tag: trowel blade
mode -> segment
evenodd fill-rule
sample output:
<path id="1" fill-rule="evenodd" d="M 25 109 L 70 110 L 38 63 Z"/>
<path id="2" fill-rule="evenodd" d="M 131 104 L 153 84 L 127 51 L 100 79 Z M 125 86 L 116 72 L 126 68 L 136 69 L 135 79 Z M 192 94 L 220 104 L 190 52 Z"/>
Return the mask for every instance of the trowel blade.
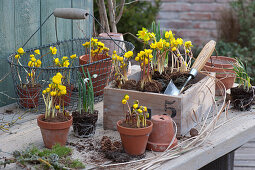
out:
<path id="1" fill-rule="evenodd" d="M 180 92 L 175 85 L 171 79 L 170 81 L 164 93 L 164 94 L 177 96 L 177 94 L 178 96 Z"/>

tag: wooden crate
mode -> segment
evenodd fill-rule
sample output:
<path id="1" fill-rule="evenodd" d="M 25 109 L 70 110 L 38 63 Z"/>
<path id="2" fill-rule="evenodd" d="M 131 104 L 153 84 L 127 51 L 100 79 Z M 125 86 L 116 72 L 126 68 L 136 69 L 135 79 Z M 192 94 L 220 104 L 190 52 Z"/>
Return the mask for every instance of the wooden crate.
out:
<path id="1" fill-rule="evenodd" d="M 186 134 L 190 129 L 196 125 L 196 119 L 194 113 L 195 111 L 197 119 L 201 119 L 201 114 L 207 113 L 211 107 L 213 103 L 213 97 L 211 97 L 215 95 L 215 82 L 213 78 L 202 74 L 198 74 L 194 80 L 195 84 L 194 84 L 182 94 L 178 96 L 173 96 L 162 94 L 153 93 L 136 91 L 132 90 L 128 90 L 113 88 L 110 85 L 104 88 L 104 97 L 103 120 L 103 125 L 104 129 L 116 130 L 116 122 L 121 119 L 124 119 L 123 106 L 121 102 L 124 95 L 127 94 L 130 96 L 129 102 L 132 106 L 134 100 L 139 100 L 140 105 L 147 106 L 148 110 L 151 111 L 151 115 L 155 115 L 166 114 L 171 115 L 177 125 L 177 134 L 182 135 Z M 211 73 L 212 77 L 216 74 Z M 127 109 L 127 106 L 124 107 Z"/>

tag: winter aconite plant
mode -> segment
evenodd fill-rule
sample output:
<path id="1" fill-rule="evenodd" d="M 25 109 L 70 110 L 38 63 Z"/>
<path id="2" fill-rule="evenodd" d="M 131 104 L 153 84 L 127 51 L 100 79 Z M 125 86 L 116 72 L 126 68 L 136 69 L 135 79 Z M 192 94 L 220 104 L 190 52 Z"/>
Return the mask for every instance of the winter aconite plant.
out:
<path id="1" fill-rule="evenodd" d="M 180 72 L 187 71 L 191 65 L 191 60 L 193 57 L 193 55 L 191 51 L 191 47 L 193 46 L 191 41 L 188 41 L 184 42 L 182 38 L 175 38 L 175 34 L 170 30 L 164 32 L 164 36 L 160 31 L 161 30 L 154 29 L 155 33 L 153 32 L 149 32 L 146 28 L 142 28 L 142 30 L 138 31 L 138 38 L 142 40 L 144 42 L 144 46 L 145 48 L 149 47 L 151 49 L 155 59 L 147 62 L 146 58 L 144 58 L 141 67 L 148 67 L 152 66 L 153 70 L 153 71 L 157 71 L 161 74 L 163 73 L 166 67 L 171 67 L 171 72 L 176 71 Z M 141 57 L 140 53 L 138 53 L 136 61 L 141 61 Z M 170 60 L 171 65 L 168 65 L 168 60 Z M 148 66 L 143 66 L 147 64 L 145 63 L 150 63 L 146 65 Z"/>
<path id="2" fill-rule="evenodd" d="M 148 114 L 147 107 L 145 106 L 139 106 L 139 102 L 137 99 L 134 103 L 131 109 L 130 106 L 128 102 L 129 98 L 129 96 L 127 94 L 123 97 L 122 102 L 123 106 L 123 110 L 126 114 L 125 115 L 125 122 L 130 125 L 136 125 L 137 128 L 144 127 L 148 126 L 147 125 L 146 122 L 146 118 L 150 117 L 149 116 L 149 112 Z M 124 106 L 125 105 L 127 105 L 128 109 L 128 112 L 125 111 Z"/>
<path id="3" fill-rule="evenodd" d="M 128 80 L 127 73 L 127 67 L 129 63 L 129 61 L 132 57 L 133 56 L 133 52 L 131 51 L 126 52 L 124 55 L 125 56 L 120 56 L 115 52 L 117 51 L 113 51 L 112 60 L 115 71 L 115 79 L 118 88 L 122 88 L 120 87 Z"/>
<path id="4" fill-rule="evenodd" d="M 90 51 L 91 56 L 91 60 L 90 62 L 98 61 L 98 58 L 100 54 L 109 56 L 108 55 L 109 48 L 105 47 L 104 43 L 103 43 L 97 39 L 91 38 L 92 39 L 88 42 L 83 43 L 85 44 L 81 44 L 84 46 L 88 53 L 88 55 Z"/>
<path id="5" fill-rule="evenodd" d="M 72 67 L 73 63 L 75 58 L 77 58 L 77 55 L 75 54 L 71 55 L 70 57 L 64 56 L 60 59 L 56 57 L 54 59 L 55 66 L 60 67 L 64 67 L 68 68 L 70 64 L 70 67 Z M 70 73 L 71 70 L 67 71 L 68 70 L 64 70 L 63 75 L 65 78 L 66 80 L 67 78 L 67 83 L 70 85 L 71 74 Z M 54 50 L 53 48 L 52 50 Z M 56 48 L 55 50 L 57 50 Z M 71 65 L 70 63 L 71 61 Z"/>
<path id="6" fill-rule="evenodd" d="M 64 100 L 63 96 L 67 93 L 66 88 L 67 87 L 62 84 L 62 74 L 58 72 L 51 80 L 51 82 L 46 89 L 42 91 L 43 98 L 45 105 L 45 119 L 49 118 L 53 118 L 57 116 L 58 113 L 63 113 L 64 111 Z"/>

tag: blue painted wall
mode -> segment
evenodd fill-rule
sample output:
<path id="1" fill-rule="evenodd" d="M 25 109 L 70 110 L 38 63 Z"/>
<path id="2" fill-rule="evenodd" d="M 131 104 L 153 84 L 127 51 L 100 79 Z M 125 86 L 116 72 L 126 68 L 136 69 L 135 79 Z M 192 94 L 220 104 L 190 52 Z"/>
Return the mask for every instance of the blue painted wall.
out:
<path id="1" fill-rule="evenodd" d="M 93 11 L 93 0 L 0 0 L 0 80 L 7 74 L 11 71 L 8 64 L 7 59 L 8 54 L 15 52 L 18 48 L 22 46 L 27 40 L 39 27 L 42 22 L 53 12 L 55 8 L 80 8 L 88 10 L 91 14 Z M 92 23 L 89 22 L 89 20 L 75 20 L 57 19 L 58 36 L 59 40 L 66 40 L 76 38 L 80 38 L 86 36 L 90 36 L 91 32 L 87 31 L 92 29 Z M 45 24 L 39 32 L 35 34 L 29 42 L 23 49 L 26 49 L 56 42 L 54 16 L 52 16 Z M 9 74 L 7 78 L 1 81 L 0 82 L 0 107 L 17 101 L 6 96 L 7 95 L 15 98 L 14 90 L 13 85 L 11 74 Z"/>

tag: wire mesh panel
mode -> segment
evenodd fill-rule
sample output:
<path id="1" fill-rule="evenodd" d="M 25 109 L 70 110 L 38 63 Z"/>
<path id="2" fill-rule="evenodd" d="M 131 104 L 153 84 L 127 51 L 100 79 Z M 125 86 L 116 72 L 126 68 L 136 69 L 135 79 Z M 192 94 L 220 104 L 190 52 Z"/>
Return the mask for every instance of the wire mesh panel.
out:
<path id="1" fill-rule="evenodd" d="M 84 43 L 90 41 L 90 39 L 84 38 L 82 39 L 75 39 L 63 41 L 26 50 L 24 54 L 19 59 L 15 58 L 16 52 L 12 54 L 7 58 L 10 65 L 14 86 L 18 101 L 19 106 L 23 108 L 36 108 L 39 110 L 45 107 L 42 95 L 42 90 L 46 89 L 51 82 L 51 78 L 59 72 L 63 75 L 62 83 L 66 86 L 67 93 L 64 97 L 64 105 L 68 110 L 73 111 L 77 109 L 78 105 L 78 73 L 82 71 L 82 66 L 86 73 L 88 69 L 91 75 L 97 74 L 97 77 L 92 79 L 95 96 L 95 102 L 98 102 L 102 100 L 103 93 L 103 89 L 111 79 L 113 69 L 112 64 L 111 57 L 109 56 L 99 58 L 96 62 L 89 62 L 90 60 L 84 64 L 82 61 L 79 61 L 80 56 L 85 55 L 90 57 L 89 52 L 81 45 Z M 116 50 L 119 55 L 123 56 L 126 51 L 133 51 L 134 47 L 130 42 L 115 40 L 111 44 L 113 49 Z M 40 55 L 36 55 L 36 58 L 41 60 L 41 67 L 29 67 L 28 64 L 31 58 L 30 57 L 35 54 L 34 50 L 40 50 Z M 63 56 L 67 56 L 70 64 L 68 67 L 60 67 L 55 64 L 54 59 L 59 58 L 60 61 Z M 50 50 L 50 47 L 56 47 L 57 51 L 57 55 L 53 55 Z M 104 42 L 113 41 L 112 39 L 98 38 L 100 41 Z M 69 57 L 74 54 L 78 55 L 73 60 Z"/>

